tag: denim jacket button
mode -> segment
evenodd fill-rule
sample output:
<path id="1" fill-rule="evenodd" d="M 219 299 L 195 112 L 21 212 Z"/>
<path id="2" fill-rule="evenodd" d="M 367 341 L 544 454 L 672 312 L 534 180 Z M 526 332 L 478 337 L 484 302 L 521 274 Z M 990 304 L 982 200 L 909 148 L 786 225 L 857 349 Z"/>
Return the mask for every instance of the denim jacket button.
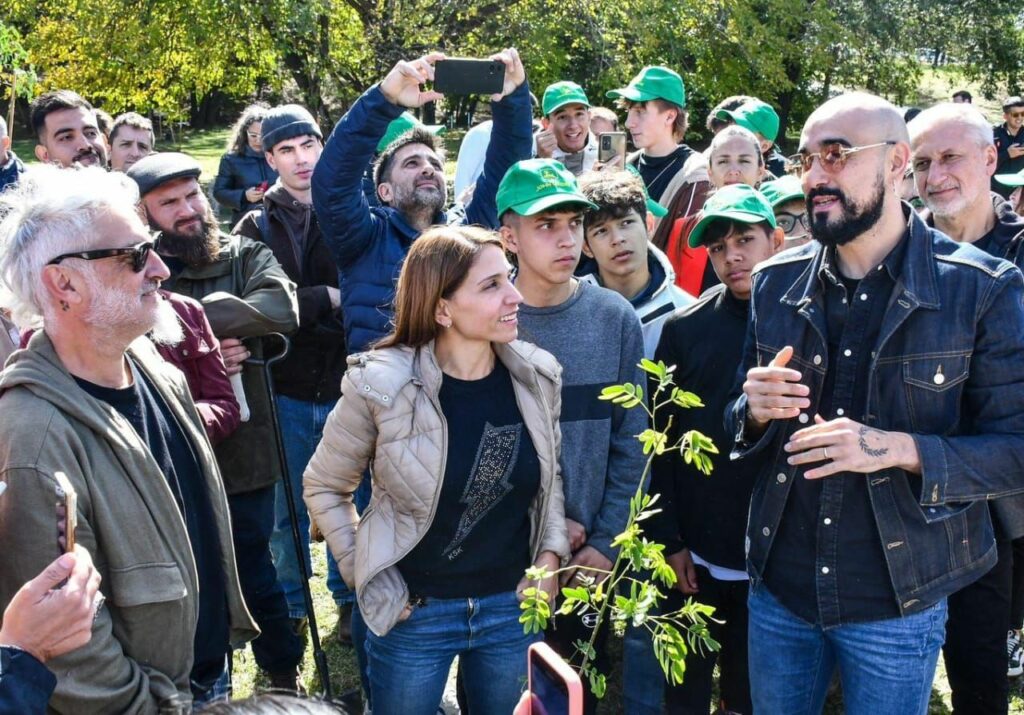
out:
<path id="1" fill-rule="evenodd" d="M 762 534 L 765 536 L 769 536 L 771 532 L 769 527 L 764 527 L 762 530 Z"/>
<path id="2" fill-rule="evenodd" d="M 822 363 L 823 359 L 821 355 L 814 355 L 812 360 L 815 365 L 819 365 Z"/>
<path id="3" fill-rule="evenodd" d="M 777 476 L 777 482 L 780 484 L 784 484 L 787 480 L 787 475 L 784 473 L 779 473 Z"/>
<path id="4" fill-rule="evenodd" d="M 809 416 L 805 413 L 800 413 L 798 417 L 798 421 L 802 424 L 805 424 L 809 422 Z"/>

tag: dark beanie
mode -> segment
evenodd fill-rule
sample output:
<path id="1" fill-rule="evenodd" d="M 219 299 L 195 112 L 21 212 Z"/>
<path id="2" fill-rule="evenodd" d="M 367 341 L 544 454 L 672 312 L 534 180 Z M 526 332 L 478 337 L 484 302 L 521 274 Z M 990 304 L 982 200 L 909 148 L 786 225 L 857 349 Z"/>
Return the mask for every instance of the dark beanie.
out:
<path id="1" fill-rule="evenodd" d="M 323 136 L 319 127 L 310 113 L 302 106 L 295 104 L 289 104 L 272 108 L 261 122 L 262 144 L 264 151 L 270 151 L 278 143 L 298 136 L 313 135 L 322 140 Z"/>

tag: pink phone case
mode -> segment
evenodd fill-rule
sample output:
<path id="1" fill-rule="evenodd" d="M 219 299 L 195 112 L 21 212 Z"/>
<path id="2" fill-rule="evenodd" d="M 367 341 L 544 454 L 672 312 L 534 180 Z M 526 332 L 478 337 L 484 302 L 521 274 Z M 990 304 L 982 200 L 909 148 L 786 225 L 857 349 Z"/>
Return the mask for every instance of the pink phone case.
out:
<path id="1" fill-rule="evenodd" d="M 532 693 L 534 689 L 532 679 L 532 663 L 535 658 L 543 661 L 548 668 L 552 672 L 564 682 L 569 698 L 569 704 L 568 711 L 569 715 L 583 715 L 583 686 L 578 674 L 567 662 L 544 642 L 536 642 L 529 647 L 528 654 L 529 687 L 531 694 L 530 702 L 531 708 L 529 712 L 533 715 L 544 715 L 543 711 L 533 707 Z"/>

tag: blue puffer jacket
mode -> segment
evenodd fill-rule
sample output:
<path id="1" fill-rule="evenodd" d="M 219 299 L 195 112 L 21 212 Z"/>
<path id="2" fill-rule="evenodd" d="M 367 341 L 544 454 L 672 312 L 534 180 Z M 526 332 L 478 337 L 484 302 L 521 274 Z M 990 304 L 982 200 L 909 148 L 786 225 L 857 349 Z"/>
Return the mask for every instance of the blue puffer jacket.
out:
<path id="1" fill-rule="evenodd" d="M 246 146 L 246 152 L 243 156 L 232 152 L 222 156 L 212 192 L 214 197 L 218 203 L 232 210 L 230 224 L 233 228 L 245 214 L 252 210 L 262 208 L 262 202 L 252 203 L 247 200 L 244 192 L 265 181 L 269 186 L 274 184 L 278 175 L 268 164 L 262 151 L 258 153 Z"/>
<path id="2" fill-rule="evenodd" d="M 347 342 L 350 353 L 365 351 L 376 340 L 389 332 L 396 278 L 411 244 L 419 234 L 396 209 L 387 206 L 369 207 L 362 186 L 362 177 L 389 123 L 406 110 L 387 101 L 375 84 L 356 101 L 335 127 L 316 166 L 312 182 L 313 205 L 324 237 L 339 268 L 339 281 Z M 483 171 L 462 222 L 494 228 L 498 225 L 495 197 L 500 180 L 514 162 L 530 157 L 532 148 L 531 109 L 528 86 L 526 82 L 499 102 L 492 104 L 494 128 Z M 441 212 L 434 221 L 439 224 L 447 223 L 447 215 Z"/>

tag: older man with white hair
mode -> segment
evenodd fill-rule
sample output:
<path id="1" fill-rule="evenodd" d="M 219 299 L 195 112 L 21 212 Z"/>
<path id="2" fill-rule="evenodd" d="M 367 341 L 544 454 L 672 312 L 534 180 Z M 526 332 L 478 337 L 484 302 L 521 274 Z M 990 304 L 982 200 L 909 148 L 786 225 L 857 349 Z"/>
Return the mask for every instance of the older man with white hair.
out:
<path id="1" fill-rule="evenodd" d="M 11 292 L 15 319 L 38 328 L 25 349 L 12 356 L 0 378 L 0 481 L 8 492 L 0 507 L 0 538 L 5 554 L 0 570 L 0 604 L 7 604 L 19 587 L 59 554 L 56 473 L 63 472 L 77 493 L 77 541 L 90 551 L 101 574 L 106 606 L 97 610 L 90 644 L 51 661 L 58 680 L 49 711 L 79 714 L 185 712 L 225 688 L 230 644 L 245 642 L 257 633 L 242 599 L 233 552 L 227 502 L 213 452 L 182 375 L 162 360 L 145 334 L 174 341 L 181 334 L 174 315 L 157 291 L 169 271 L 153 249 L 153 239 L 136 210 L 138 192 L 129 178 L 95 168 L 66 171 L 46 166 L 29 170 L 17 188 L 0 196 L 0 276 Z"/>
<path id="2" fill-rule="evenodd" d="M 978 110 L 968 104 L 939 104 L 924 111 L 908 124 L 912 154 L 911 162 L 918 191 L 928 210 L 924 217 L 927 222 L 956 241 L 965 243 L 1024 268 L 1024 221 L 1003 197 L 989 189 L 998 162 L 992 127 Z M 1024 497 L 1016 496 L 991 502 L 998 554 L 997 564 L 976 582 L 950 596 L 944 659 L 952 692 L 953 709 L 960 715 L 972 713 L 995 715 L 1008 711 L 1007 651 L 1020 662 L 1020 617 L 1010 614 L 1014 567 L 1013 540 L 1024 536 Z"/>

